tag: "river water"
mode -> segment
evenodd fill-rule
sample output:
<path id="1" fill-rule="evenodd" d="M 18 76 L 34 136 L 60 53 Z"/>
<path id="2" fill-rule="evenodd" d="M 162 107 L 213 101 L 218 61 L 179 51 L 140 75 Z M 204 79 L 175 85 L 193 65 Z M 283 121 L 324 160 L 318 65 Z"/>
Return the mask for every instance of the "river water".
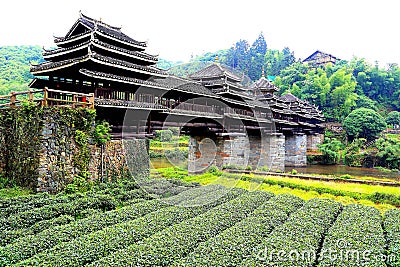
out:
<path id="1" fill-rule="evenodd" d="M 385 178 L 400 181 L 400 173 L 396 172 L 385 172 L 375 169 L 366 168 L 352 167 L 341 165 L 309 165 L 306 167 L 298 167 L 294 168 L 300 173 L 309 174 L 316 174 L 333 175 L 340 176 L 346 174 L 356 177 L 369 176 L 367 177 Z M 168 159 L 164 158 L 155 158 L 151 160 L 151 168 L 164 168 L 174 166 L 184 167 L 188 164 L 185 162 L 171 163 Z M 284 170 L 289 173 L 294 167 L 289 167 Z"/>

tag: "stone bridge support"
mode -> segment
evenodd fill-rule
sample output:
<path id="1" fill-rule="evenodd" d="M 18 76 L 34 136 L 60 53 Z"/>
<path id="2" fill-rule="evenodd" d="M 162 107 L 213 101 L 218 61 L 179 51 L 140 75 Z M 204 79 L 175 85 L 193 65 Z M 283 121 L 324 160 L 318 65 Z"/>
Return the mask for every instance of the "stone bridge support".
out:
<path id="1" fill-rule="evenodd" d="M 277 171 L 284 170 L 285 151 L 284 149 L 285 137 L 281 134 L 273 134 L 275 135 L 257 136 L 249 136 L 245 135 L 235 136 L 218 136 L 213 138 L 204 136 L 191 136 L 189 143 L 189 159 L 188 170 L 190 174 L 203 173 L 211 166 L 216 166 L 221 169 L 225 165 L 244 167 L 251 166 L 253 170 L 258 169 Z"/>
<path id="2" fill-rule="evenodd" d="M 300 134 L 295 134 L 286 136 L 285 141 L 285 166 L 296 167 L 303 167 L 307 165 L 307 158 L 306 154 L 307 150 L 307 136 L 304 134 L 298 133 Z"/>
<path id="3" fill-rule="evenodd" d="M 320 133 L 317 133 L 313 134 L 307 135 L 307 152 L 316 152 L 318 149 L 318 145 L 323 143 L 324 139 L 324 134 Z"/>

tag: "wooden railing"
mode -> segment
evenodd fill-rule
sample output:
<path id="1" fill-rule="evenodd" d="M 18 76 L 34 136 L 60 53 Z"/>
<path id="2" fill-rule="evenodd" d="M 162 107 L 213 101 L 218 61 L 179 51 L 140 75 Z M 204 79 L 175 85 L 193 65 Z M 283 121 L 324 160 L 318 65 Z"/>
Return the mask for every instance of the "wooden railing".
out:
<path id="1" fill-rule="evenodd" d="M 35 90 L 31 90 L 23 92 L 11 92 L 10 95 L 0 96 L 0 108 L 9 107 L 14 107 L 19 106 L 25 101 L 38 103 L 40 105 L 45 107 L 52 106 L 62 106 L 81 107 L 94 108 L 94 93 L 89 94 L 73 92 L 64 91 L 52 89 L 44 88 L 46 89 Z"/>

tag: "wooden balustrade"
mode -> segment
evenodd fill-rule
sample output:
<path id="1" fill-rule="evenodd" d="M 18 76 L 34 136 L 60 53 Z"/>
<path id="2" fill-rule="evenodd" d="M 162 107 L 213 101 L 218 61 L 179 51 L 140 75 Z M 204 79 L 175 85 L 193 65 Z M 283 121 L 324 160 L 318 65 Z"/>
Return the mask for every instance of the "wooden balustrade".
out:
<path id="1" fill-rule="evenodd" d="M 94 108 L 94 94 L 89 94 L 73 92 L 65 91 L 58 90 L 45 88 L 46 89 L 23 91 L 25 92 L 11 92 L 10 95 L 4 96 L 0 96 L 0 107 L 14 107 L 19 106 L 25 101 L 33 102 L 37 103 L 42 106 L 46 107 L 51 106 L 62 106 L 81 107 Z"/>

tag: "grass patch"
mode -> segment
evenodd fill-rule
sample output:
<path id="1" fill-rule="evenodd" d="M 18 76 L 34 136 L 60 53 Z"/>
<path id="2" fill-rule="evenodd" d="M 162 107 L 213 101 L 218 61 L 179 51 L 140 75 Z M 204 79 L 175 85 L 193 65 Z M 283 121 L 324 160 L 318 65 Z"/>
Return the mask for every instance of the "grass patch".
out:
<path id="1" fill-rule="evenodd" d="M 33 193 L 31 190 L 22 188 L 20 187 L 14 187 L 12 188 L 6 188 L 0 189 L 0 198 L 6 198 L 22 196 L 29 195 Z"/>

